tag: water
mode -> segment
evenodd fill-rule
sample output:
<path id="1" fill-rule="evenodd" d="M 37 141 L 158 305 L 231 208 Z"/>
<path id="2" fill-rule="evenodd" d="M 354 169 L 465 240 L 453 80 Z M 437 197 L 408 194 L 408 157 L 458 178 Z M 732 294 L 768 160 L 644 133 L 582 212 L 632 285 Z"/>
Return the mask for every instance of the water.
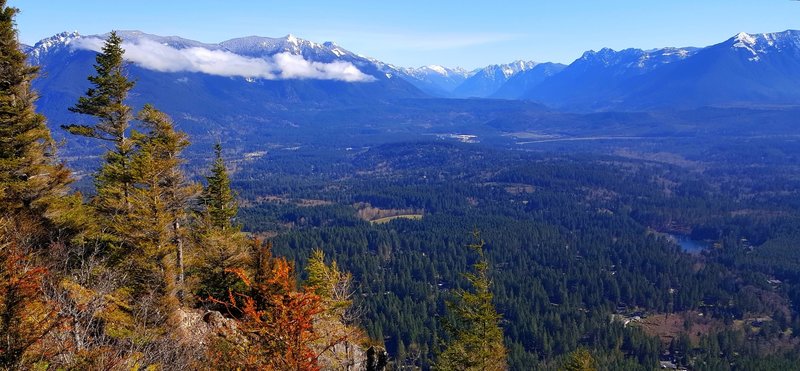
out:
<path id="1" fill-rule="evenodd" d="M 675 234 L 668 234 L 669 238 L 681 247 L 683 251 L 692 254 L 699 254 L 704 250 L 708 248 L 708 244 L 702 241 L 693 240 L 689 236 L 685 235 Z"/>

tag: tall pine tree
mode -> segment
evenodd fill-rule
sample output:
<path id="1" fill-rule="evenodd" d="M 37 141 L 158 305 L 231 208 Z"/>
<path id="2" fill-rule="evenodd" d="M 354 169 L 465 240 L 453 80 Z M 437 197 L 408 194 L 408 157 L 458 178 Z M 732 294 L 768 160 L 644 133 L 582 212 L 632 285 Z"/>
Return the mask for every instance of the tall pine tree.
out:
<path id="1" fill-rule="evenodd" d="M 222 149 L 221 144 L 217 143 L 214 148 L 215 152 L 215 159 L 211 169 L 211 175 L 206 178 L 207 184 L 202 194 L 201 201 L 204 208 L 205 218 L 211 227 L 223 230 L 227 230 L 237 228 L 233 223 L 233 219 L 236 215 L 238 210 L 238 205 L 235 199 L 235 196 L 230 187 L 230 181 L 224 161 L 222 157 Z"/>
<path id="2" fill-rule="evenodd" d="M 230 179 L 222 155 L 222 146 L 218 143 L 215 147 L 215 159 L 200 199 L 201 208 L 198 213 L 195 241 L 197 248 L 195 256 L 194 274 L 198 282 L 196 294 L 201 300 L 210 299 L 226 299 L 230 293 L 242 293 L 247 289 L 237 276 L 236 272 L 243 272 L 249 264 L 251 253 L 250 248 L 251 244 L 246 236 L 234 222 L 238 207 L 234 194 L 230 187 Z M 216 303 L 210 300 L 206 303 Z"/>
<path id="3" fill-rule="evenodd" d="M 42 354 L 41 341 L 59 322 L 55 309 L 42 293 L 43 280 L 48 271 L 39 266 L 35 252 L 56 235 L 51 232 L 51 220 L 57 217 L 57 204 L 66 191 L 70 173 L 55 158 L 55 146 L 43 117 L 35 112 L 34 103 L 37 95 L 31 90 L 31 82 L 38 70 L 26 64 L 26 56 L 20 51 L 14 20 L 18 9 L 6 5 L 6 0 L 0 0 L 0 369 L 23 369 L 31 367 L 32 353 Z"/>
<path id="4" fill-rule="evenodd" d="M 56 147 L 42 115 L 36 113 L 34 105 L 37 96 L 31 89 L 31 82 L 36 76 L 38 69 L 27 65 L 25 54 L 20 51 L 14 21 L 17 12 L 16 8 L 6 6 L 6 0 L 0 2 L 0 217 L 5 220 L 4 233 L 8 235 L 21 226 L 23 220 L 37 226 L 56 211 L 52 208 L 66 192 L 66 187 L 69 182 L 69 171 L 55 159 Z"/>
<path id="5" fill-rule="evenodd" d="M 488 274 L 489 266 L 484 249 L 485 244 L 476 230 L 474 234 L 475 242 L 468 246 L 478 254 L 479 259 L 473 266 L 474 272 L 465 275 L 472 287 L 471 291 L 458 291 L 456 301 L 448 303 L 449 310 L 453 312 L 456 322 L 448 326 L 452 336 L 452 340 L 440 356 L 437 365 L 437 369 L 444 370 L 504 370 L 508 369 L 502 329 L 499 325 L 501 317 L 497 312 L 492 302 L 491 281 Z"/>
<path id="6" fill-rule="evenodd" d="M 134 84 L 125 74 L 124 51 L 122 47 L 122 39 L 113 31 L 106 41 L 100 53 L 96 56 L 95 75 L 87 77 L 92 85 L 70 111 L 94 117 L 97 121 L 94 125 L 67 125 L 62 127 L 73 134 L 102 140 L 113 144 L 113 149 L 105 153 L 105 162 L 96 179 L 97 196 L 95 202 L 102 213 L 115 214 L 130 208 L 131 177 L 130 170 L 130 157 L 134 149 L 134 144 L 128 133 L 132 118 L 132 110 L 125 101 Z"/>
<path id="7" fill-rule="evenodd" d="M 137 117 L 147 131 L 143 133 L 134 132 L 132 138 L 135 144 L 135 151 L 131 159 L 131 183 L 130 196 L 131 210 L 127 215 L 129 219 L 118 221 L 126 224 L 120 227 L 127 242 L 137 250 L 130 257 L 138 262 L 139 276 L 146 287 L 161 293 L 168 309 L 175 310 L 182 298 L 183 286 L 183 259 L 186 234 L 183 227 L 186 223 L 190 203 L 199 191 L 198 187 L 187 180 L 181 169 L 184 160 L 180 157 L 181 153 L 190 143 L 184 133 L 175 130 L 171 118 L 147 104 L 139 113 Z"/>

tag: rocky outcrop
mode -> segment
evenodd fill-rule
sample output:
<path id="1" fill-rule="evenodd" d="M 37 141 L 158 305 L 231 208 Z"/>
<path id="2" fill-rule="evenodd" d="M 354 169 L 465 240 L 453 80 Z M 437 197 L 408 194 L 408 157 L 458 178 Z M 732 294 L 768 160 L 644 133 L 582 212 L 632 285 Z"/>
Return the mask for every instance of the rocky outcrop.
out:
<path id="1" fill-rule="evenodd" d="M 199 309 L 182 309 L 178 310 L 174 317 L 177 322 L 177 338 L 183 347 L 201 350 L 210 346 L 218 340 L 222 340 L 235 344 L 245 344 L 249 341 L 239 330 L 236 320 L 226 317 L 218 311 L 207 311 Z M 336 353 L 347 354 L 353 359 L 345 360 L 338 360 L 338 366 L 351 371 L 384 371 L 388 363 L 388 354 L 384 348 L 379 346 L 372 346 L 364 351 L 363 347 L 348 343 L 350 349 Z M 343 343 L 336 346 L 345 346 Z"/>
<path id="2" fill-rule="evenodd" d="M 382 371 L 386 368 L 388 361 L 388 354 L 383 347 L 376 346 L 372 346 L 366 351 L 367 358 L 365 367 L 366 371 Z"/>

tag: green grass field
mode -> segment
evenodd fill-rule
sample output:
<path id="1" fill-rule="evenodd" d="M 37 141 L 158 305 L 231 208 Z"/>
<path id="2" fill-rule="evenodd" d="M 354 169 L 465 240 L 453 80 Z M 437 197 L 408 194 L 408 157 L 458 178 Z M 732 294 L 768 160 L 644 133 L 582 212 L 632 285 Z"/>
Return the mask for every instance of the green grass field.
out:
<path id="1" fill-rule="evenodd" d="M 399 215 L 388 217 L 378 219 L 370 221 L 371 223 L 378 224 L 384 224 L 389 222 L 395 219 L 402 218 L 407 219 L 418 220 L 422 219 L 423 215 L 421 214 L 408 214 L 404 215 Z"/>

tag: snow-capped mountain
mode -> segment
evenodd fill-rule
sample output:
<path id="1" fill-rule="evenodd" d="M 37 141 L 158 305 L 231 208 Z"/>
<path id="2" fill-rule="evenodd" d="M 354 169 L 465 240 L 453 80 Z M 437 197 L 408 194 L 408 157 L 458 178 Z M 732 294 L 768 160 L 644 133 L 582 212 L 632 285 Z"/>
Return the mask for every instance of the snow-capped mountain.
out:
<path id="1" fill-rule="evenodd" d="M 46 55 L 55 53 L 59 51 L 63 51 L 68 48 L 73 41 L 81 37 L 77 31 L 71 32 L 63 32 L 41 40 L 32 46 L 23 45 L 22 49 L 29 57 L 32 64 L 36 65 L 40 64 L 40 59 Z"/>
<path id="2" fill-rule="evenodd" d="M 275 38 L 252 36 L 228 40 L 218 44 L 221 48 L 239 55 L 257 58 L 271 57 L 277 54 L 286 53 L 301 56 L 306 60 L 323 63 L 340 62 L 350 63 L 362 70 L 368 70 L 370 75 L 376 78 L 384 79 L 388 78 L 372 60 L 351 52 L 332 42 L 319 43 L 299 38 L 290 34 L 284 37 Z"/>
<path id="3" fill-rule="evenodd" d="M 455 89 L 463 83 L 472 73 L 462 68 L 450 68 L 438 65 L 428 65 L 416 68 L 410 68 L 398 67 L 391 65 L 384 65 L 384 71 L 389 74 L 404 79 L 423 91 L 433 96 L 444 97 L 449 97 Z"/>
<path id="4" fill-rule="evenodd" d="M 321 61 L 330 61 L 338 59 L 343 59 L 352 61 L 356 60 L 364 62 L 368 60 L 353 53 L 339 46 L 333 42 L 318 43 L 311 41 L 299 38 L 291 34 L 284 37 L 275 38 L 252 36 L 228 40 L 219 44 L 219 46 L 236 54 L 252 57 L 261 57 L 270 56 L 281 53 L 288 53 L 297 55 L 301 55 L 310 60 Z"/>
<path id="5" fill-rule="evenodd" d="M 661 108 L 688 108 L 706 105 L 730 105 L 797 104 L 800 100 L 800 31 L 759 34 L 740 33 L 721 43 L 703 48 L 626 49 L 617 51 L 607 48 L 586 52 L 568 66 L 520 61 L 473 70 L 430 65 L 414 68 L 400 67 L 354 53 L 332 42 L 317 43 L 290 35 L 278 38 L 250 36 L 214 44 L 195 41 L 173 36 L 156 36 L 137 31 L 121 31 L 127 58 L 132 60 L 131 73 L 138 80 L 136 97 L 149 96 L 176 111 L 187 112 L 198 109 L 209 114 L 227 114 L 235 107 L 256 114 L 266 107 L 272 109 L 288 104 L 336 104 L 425 97 L 485 97 L 534 100 L 551 106 L 575 110 L 617 110 Z M 68 107 L 88 86 L 85 78 L 91 73 L 94 56 L 106 35 L 83 36 L 75 32 L 65 32 L 43 40 L 32 46 L 21 46 L 33 64 L 42 65 L 42 76 L 35 84 L 43 92 L 40 107 Z"/>
<path id="6" fill-rule="evenodd" d="M 607 101 L 614 101 L 619 99 L 619 88 L 631 79 L 659 68 L 689 58 L 697 52 L 697 48 L 670 48 L 656 49 L 647 51 L 633 48 L 616 51 L 608 48 L 604 48 L 598 51 L 587 51 L 579 58 L 560 72 L 523 92 L 519 97 L 540 101 L 559 106 L 576 105 L 583 104 L 587 101 L 603 104 Z M 596 97 L 607 97 L 600 100 Z"/>
<path id="7" fill-rule="evenodd" d="M 420 78 L 428 77 L 432 75 L 437 76 L 460 78 L 466 78 L 472 74 L 468 71 L 460 67 L 450 68 L 438 65 L 427 65 L 417 68 L 410 68 L 404 69 L 410 74 Z"/>
<path id="8" fill-rule="evenodd" d="M 535 67 L 537 63 L 530 61 L 521 61 L 498 65 L 491 65 L 481 69 L 472 72 L 471 76 L 453 91 L 453 96 L 466 98 L 473 97 L 489 97 L 504 85 L 510 78 L 518 73 L 529 70 Z"/>
<path id="9" fill-rule="evenodd" d="M 216 51 L 222 47 L 218 44 L 210 44 L 183 38 L 176 36 L 161 36 L 134 30 L 123 30 L 121 31 L 116 31 L 119 37 L 128 42 L 140 42 L 143 40 L 147 40 L 159 43 L 160 44 L 174 48 L 181 49 L 194 47 L 198 47 Z M 108 33 L 103 35 L 99 35 L 99 37 L 104 39 L 110 35 Z"/>
<path id="10" fill-rule="evenodd" d="M 631 48 L 617 51 L 608 48 L 604 48 L 599 51 L 588 51 L 584 53 L 580 59 L 573 64 L 579 65 L 585 68 L 597 67 L 597 66 L 616 69 L 616 70 L 634 74 L 649 71 L 664 65 L 685 59 L 691 56 L 697 52 L 698 48 L 675 48 L 669 47 L 660 49 L 644 50 Z"/>
<path id="11" fill-rule="evenodd" d="M 429 65 L 416 68 L 405 68 L 377 62 L 387 74 L 399 77 L 410 82 L 421 90 L 433 96 L 455 98 L 467 98 L 474 97 L 483 98 L 491 96 L 511 78 L 523 72 L 534 70 L 538 63 L 526 61 L 517 61 L 507 64 L 493 65 L 469 71 L 460 67 L 450 68 L 438 65 Z M 543 66 L 542 71 L 551 71 L 544 74 L 550 76 L 553 69 L 548 66 Z"/>
<path id="12" fill-rule="evenodd" d="M 628 88 L 630 94 L 625 106 L 638 109 L 652 107 L 695 107 L 705 105 L 745 105 L 798 105 L 800 99 L 800 31 L 785 31 L 776 33 L 758 34 L 738 34 L 722 43 L 703 48 L 692 57 L 663 69 L 659 69 L 648 74 L 640 81 Z"/>
<path id="13" fill-rule="evenodd" d="M 689 108 L 710 105 L 764 105 L 800 103 L 800 39 L 800 31 L 785 31 L 780 33 L 754 34 L 741 33 L 721 43 L 703 48 L 668 48 L 645 51 L 638 49 L 588 51 L 562 71 L 522 94 L 522 98 L 535 100 L 552 106 L 584 110 L 672 108 Z"/>
<path id="14" fill-rule="evenodd" d="M 744 53 L 749 56 L 748 60 L 752 62 L 759 62 L 763 56 L 778 53 L 797 53 L 800 49 L 800 31 L 792 30 L 788 30 L 783 32 L 775 33 L 752 34 L 740 33 L 735 36 L 724 43 L 737 50 Z"/>
<path id="15" fill-rule="evenodd" d="M 493 94 L 492 93 L 491 98 L 510 99 L 517 99 L 529 90 L 545 81 L 549 78 L 563 71 L 567 66 L 562 64 L 549 62 L 539 64 L 528 70 L 520 72 L 514 75 Z"/>
<path id="16" fill-rule="evenodd" d="M 153 102 L 179 121 L 182 117 L 206 124 L 234 120 L 238 117 L 270 117 L 270 112 L 283 111 L 294 104 L 306 107 L 336 107 L 344 105 L 361 105 L 398 99 L 427 97 L 419 89 L 402 79 L 389 77 L 367 58 L 358 56 L 332 43 L 316 43 L 290 36 L 282 38 L 263 38 L 251 37 L 231 40 L 216 44 L 203 43 L 174 36 L 156 36 L 137 31 L 120 31 L 127 58 L 130 62 L 128 72 L 136 82 L 131 98 L 134 105 Z M 41 67 L 40 77 L 33 84 L 42 94 L 37 106 L 54 122 L 60 124 L 77 119 L 66 111 L 90 85 L 86 78 L 93 73 L 94 58 L 106 35 L 83 36 L 76 33 L 63 33 L 39 42 L 27 50 L 31 63 Z"/>
<path id="17" fill-rule="evenodd" d="M 229 40 L 216 44 L 204 43 L 175 36 L 162 36 L 149 34 L 138 31 L 118 31 L 117 33 L 123 40 L 127 58 L 136 65 L 145 69 L 152 69 L 162 72 L 182 72 L 182 68 L 193 73 L 190 63 L 201 64 L 223 63 L 247 65 L 257 59 L 263 59 L 270 64 L 281 55 L 299 56 L 290 60 L 299 62 L 306 61 L 305 68 L 327 69 L 327 64 L 338 63 L 336 67 L 341 68 L 353 66 L 357 72 L 369 76 L 357 81 L 390 80 L 372 60 L 355 54 L 331 42 L 319 43 L 306 40 L 290 35 L 280 38 L 273 38 L 253 36 Z M 24 47 L 29 55 L 32 64 L 47 64 L 46 58 L 65 53 L 74 54 L 88 49 L 96 51 L 109 34 L 84 36 L 74 32 L 65 32 L 43 40 L 30 47 Z M 315 79 L 319 80 L 336 79 L 321 73 L 287 77 L 279 74 L 274 77 L 267 76 L 263 79 Z M 152 66 L 145 61 L 161 58 L 157 64 L 171 64 L 170 57 L 183 60 L 174 62 L 183 66 L 171 68 L 158 68 Z M 234 58 L 221 58 L 215 53 L 230 53 Z M 198 71 L 214 74 L 217 68 L 209 68 Z M 210 51 L 214 53 L 192 53 L 190 49 Z M 282 66 L 273 66 L 276 70 Z M 352 82 L 355 80 L 343 79 Z"/>

